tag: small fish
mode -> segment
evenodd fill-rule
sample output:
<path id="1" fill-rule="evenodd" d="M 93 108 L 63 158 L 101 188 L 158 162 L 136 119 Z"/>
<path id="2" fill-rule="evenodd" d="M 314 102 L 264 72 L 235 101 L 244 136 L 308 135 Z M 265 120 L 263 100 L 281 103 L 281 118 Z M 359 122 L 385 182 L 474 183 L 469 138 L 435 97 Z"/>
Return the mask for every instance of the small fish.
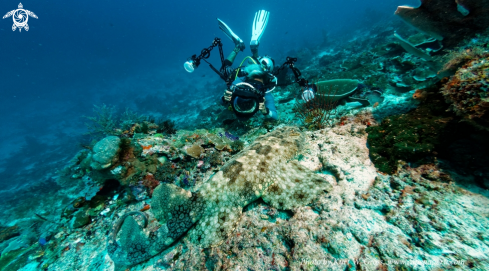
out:
<path id="1" fill-rule="evenodd" d="M 39 244 L 43 246 L 47 244 L 47 240 L 45 238 L 41 237 L 38 242 L 39 242 Z"/>
<path id="2" fill-rule="evenodd" d="M 148 204 L 147 204 L 140 210 L 141 212 L 146 211 L 150 209 L 150 205 Z"/>
<path id="3" fill-rule="evenodd" d="M 203 77 L 207 76 L 205 75 L 205 74 L 201 76 Z"/>
<path id="4" fill-rule="evenodd" d="M 288 34 L 288 30 L 287 32 L 286 30 L 285 35 Z"/>

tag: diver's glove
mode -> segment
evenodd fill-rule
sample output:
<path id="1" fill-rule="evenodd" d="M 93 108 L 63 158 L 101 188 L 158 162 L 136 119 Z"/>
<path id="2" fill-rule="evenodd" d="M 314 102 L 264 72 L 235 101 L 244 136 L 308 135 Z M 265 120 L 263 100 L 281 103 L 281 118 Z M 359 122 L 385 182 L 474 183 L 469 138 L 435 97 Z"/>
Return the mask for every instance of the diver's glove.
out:
<path id="1" fill-rule="evenodd" d="M 223 100 L 227 102 L 230 102 L 232 97 L 232 92 L 230 90 L 226 89 L 223 96 Z"/>
<path id="2" fill-rule="evenodd" d="M 306 89 L 305 89 L 302 94 L 302 99 L 306 102 L 307 102 L 315 98 L 315 96 L 313 90 L 310 88 Z"/>
<path id="3" fill-rule="evenodd" d="M 240 51 L 243 52 L 245 48 L 245 45 L 243 41 L 238 42 L 240 43 L 235 44 L 235 47 L 234 51 L 236 52 Z"/>

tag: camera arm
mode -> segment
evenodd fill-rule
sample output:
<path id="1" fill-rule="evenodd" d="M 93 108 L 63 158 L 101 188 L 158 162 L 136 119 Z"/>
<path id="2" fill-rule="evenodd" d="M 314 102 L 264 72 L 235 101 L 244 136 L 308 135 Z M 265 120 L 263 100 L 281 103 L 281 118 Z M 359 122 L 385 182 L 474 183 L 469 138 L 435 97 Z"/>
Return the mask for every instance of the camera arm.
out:
<path id="1" fill-rule="evenodd" d="M 211 45 L 207 48 L 202 49 L 201 53 L 198 57 L 195 53 L 193 56 L 189 57 L 187 62 L 192 62 L 192 64 L 196 69 L 200 64 L 201 60 L 205 61 L 209 65 L 211 69 L 219 75 L 219 77 L 225 81 L 227 80 L 228 76 L 223 52 L 221 39 L 216 37 L 213 41 Z M 211 51 L 216 47 L 220 48 L 219 49 L 220 57 L 222 65 L 219 71 L 210 63 L 207 60 L 210 56 Z"/>
<path id="2" fill-rule="evenodd" d="M 300 76 L 302 76 L 302 75 L 300 71 L 294 64 L 297 60 L 297 58 L 287 57 L 286 60 L 274 73 L 275 77 L 279 72 L 287 67 L 291 69 L 294 74 L 295 80 L 294 84 L 295 83 L 298 83 L 301 87 L 305 87 L 308 85 L 308 81 Z"/>

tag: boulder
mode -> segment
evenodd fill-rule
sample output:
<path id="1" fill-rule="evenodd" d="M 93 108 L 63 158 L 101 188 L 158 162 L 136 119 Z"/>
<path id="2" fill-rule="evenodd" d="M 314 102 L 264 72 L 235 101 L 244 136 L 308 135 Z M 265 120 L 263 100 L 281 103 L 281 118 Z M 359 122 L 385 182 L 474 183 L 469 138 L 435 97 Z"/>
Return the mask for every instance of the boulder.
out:
<path id="1" fill-rule="evenodd" d="M 93 170 L 99 170 L 107 168 L 114 164 L 118 160 L 118 156 L 120 149 L 120 144 L 121 140 L 116 136 L 109 136 L 96 143 L 92 151 L 91 161 L 90 165 Z"/>
<path id="2" fill-rule="evenodd" d="M 72 229 L 74 229 L 82 227 L 89 224 L 91 221 L 90 217 L 87 213 L 87 211 L 86 209 L 82 209 L 75 214 L 70 222 L 70 225 Z"/>

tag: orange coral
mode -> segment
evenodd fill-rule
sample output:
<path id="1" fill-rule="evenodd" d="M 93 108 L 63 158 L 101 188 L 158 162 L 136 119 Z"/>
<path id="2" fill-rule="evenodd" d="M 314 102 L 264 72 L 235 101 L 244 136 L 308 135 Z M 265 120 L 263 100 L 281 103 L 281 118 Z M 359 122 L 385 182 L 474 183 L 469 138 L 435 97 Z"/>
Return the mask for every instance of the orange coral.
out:
<path id="1" fill-rule="evenodd" d="M 489 54 L 485 54 L 484 57 L 476 58 L 469 62 L 457 71 L 441 89 L 441 91 L 447 101 L 451 104 L 450 109 L 458 115 L 470 120 L 482 118 L 489 109 L 489 94 L 488 96 L 489 82 L 486 78 L 489 74 Z"/>

